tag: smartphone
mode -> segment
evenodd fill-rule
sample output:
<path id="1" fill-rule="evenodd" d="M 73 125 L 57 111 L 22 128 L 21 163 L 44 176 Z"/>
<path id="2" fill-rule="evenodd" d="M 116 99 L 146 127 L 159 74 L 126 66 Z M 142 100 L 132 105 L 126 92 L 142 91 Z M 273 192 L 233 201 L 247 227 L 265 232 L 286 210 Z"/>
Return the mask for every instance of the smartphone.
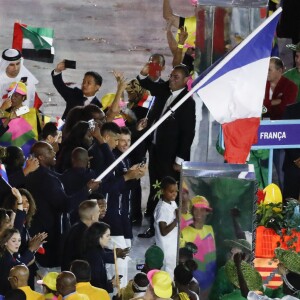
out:
<path id="1" fill-rule="evenodd" d="M 158 64 L 160 63 L 150 62 L 149 65 L 149 76 L 153 77 L 157 77 L 160 76 L 160 72 L 162 69 L 160 65 Z"/>
<path id="2" fill-rule="evenodd" d="M 21 77 L 20 81 L 26 84 L 27 82 L 28 77 Z"/>
<path id="3" fill-rule="evenodd" d="M 89 127 L 89 128 L 92 132 L 94 130 L 96 125 L 95 126 L 95 122 L 94 119 L 92 119 L 88 121 Z"/>
<path id="4" fill-rule="evenodd" d="M 70 60 L 65 59 L 64 61 L 65 65 L 65 68 L 72 69 L 76 69 L 76 61 Z"/>
<path id="5" fill-rule="evenodd" d="M 139 167 L 144 167 L 145 163 L 146 165 L 147 159 L 145 156 L 139 165 Z"/>
<path id="6" fill-rule="evenodd" d="M 144 267 L 145 264 L 136 264 L 136 270 L 141 271 Z"/>
<path id="7" fill-rule="evenodd" d="M 25 105 L 23 106 L 22 106 L 15 111 L 17 116 L 19 117 L 20 116 L 25 114 L 29 112 L 29 107 Z"/>

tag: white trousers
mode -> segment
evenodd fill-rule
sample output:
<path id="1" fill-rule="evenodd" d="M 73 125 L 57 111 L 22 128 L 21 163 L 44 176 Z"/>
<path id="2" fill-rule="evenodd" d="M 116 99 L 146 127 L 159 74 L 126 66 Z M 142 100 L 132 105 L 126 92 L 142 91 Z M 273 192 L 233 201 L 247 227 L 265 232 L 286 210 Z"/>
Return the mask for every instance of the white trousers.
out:
<path id="1" fill-rule="evenodd" d="M 123 276 L 121 280 L 120 281 L 120 288 L 125 287 L 129 281 L 128 276 L 128 264 L 131 259 L 128 255 L 125 259 L 119 258 L 117 258 L 117 266 L 118 274 Z M 125 239 L 124 236 L 111 236 L 111 244 L 110 242 L 109 248 L 113 250 L 114 247 L 123 249 L 129 247 L 131 247 L 131 239 Z M 108 278 L 112 278 L 115 274 L 115 265 L 111 264 L 107 264 L 107 266 Z"/>

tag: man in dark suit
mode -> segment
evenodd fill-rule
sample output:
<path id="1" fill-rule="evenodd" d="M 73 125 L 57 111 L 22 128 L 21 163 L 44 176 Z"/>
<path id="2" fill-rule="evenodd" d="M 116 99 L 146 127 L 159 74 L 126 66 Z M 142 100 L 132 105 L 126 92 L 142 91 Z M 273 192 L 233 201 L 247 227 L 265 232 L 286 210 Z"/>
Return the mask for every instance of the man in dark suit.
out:
<path id="1" fill-rule="evenodd" d="M 285 149 L 285 157 L 283 165 L 284 177 L 283 191 L 283 195 L 284 199 L 289 198 L 294 198 L 298 200 L 300 191 L 300 149 Z M 284 114 L 283 119 L 300 119 L 300 103 L 296 103 L 287 106 Z"/>
<path id="2" fill-rule="evenodd" d="M 72 152 L 71 158 L 72 162 L 72 167 L 68 169 L 59 177 L 62 183 L 67 194 L 70 195 L 74 194 L 83 188 L 91 179 L 96 178 L 96 174 L 93 170 L 89 169 L 89 160 L 88 151 L 81 147 L 76 147 Z M 70 218 L 71 225 L 79 221 L 78 208 L 76 205 L 75 207 L 71 207 Z"/>
<path id="3" fill-rule="evenodd" d="M 35 200 L 37 209 L 36 213 L 30 228 L 30 233 L 34 235 L 40 232 L 47 232 L 48 234 L 47 242 L 44 246 L 45 250 L 45 254 L 41 255 L 37 254 L 36 258 L 42 267 L 46 267 L 50 268 L 60 266 L 60 240 L 63 232 L 62 223 L 62 213 L 69 213 L 71 208 L 79 205 L 79 203 L 88 198 L 88 195 L 94 190 L 98 189 L 99 183 L 94 182 L 94 180 L 90 180 L 81 190 L 70 196 L 66 194 L 63 186 L 56 173 L 50 170 L 55 164 L 55 153 L 51 145 L 45 142 L 37 142 L 31 147 L 31 152 L 39 161 L 40 166 L 37 170 L 29 174 L 25 180 L 25 187 L 32 195 Z"/>
<path id="4" fill-rule="evenodd" d="M 171 176 L 179 181 L 180 170 L 182 162 L 190 160 L 190 150 L 195 134 L 195 101 L 190 97 L 168 118 L 156 129 L 150 138 L 152 143 L 150 148 L 149 157 L 150 194 L 154 196 L 153 185 L 158 179 L 159 183 L 165 176 Z M 156 123 L 159 119 L 188 93 L 186 84 L 189 76 L 189 70 L 183 65 L 178 65 L 172 70 L 169 81 L 169 87 L 170 89 L 168 97 L 157 97 L 149 116 L 149 120 L 144 120 L 144 124 L 148 129 Z M 138 237 L 150 237 L 154 235 L 153 229 L 143 234 Z M 155 201 L 149 199 L 150 203 L 154 204 L 151 209 L 153 212 L 156 205 Z"/>
<path id="5" fill-rule="evenodd" d="M 145 89 L 149 91 L 151 95 L 156 97 L 154 103 L 158 99 L 167 99 L 170 95 L 169 82 L 162 79 L 161 74 L 165 69 L 165 59 L 163 55 L 159 53 L 155 53 L 150 56 L 148 62 L 144 65 L 139 74 L 137 78 L 141 86 Z M 147 217 L 151 217 L 154 211 L 153 204 L 153 197 L 156 192 L 151 188 L 147 203 L 147 207 L 144 216 Z M 151 143 L 151 139 L 148 138 L 139 148 L 141 151 L 141 157 L 145 156 L 147 149 L 150 153 Z M 149 109 L 142 107 L 138 109 L 143 110 L 143 114 L 140 114 L 144 119 Z M 133 143 L 136 139 L 133 134 Z"/>
<path id="6" fill-rule="evenodd" d="M 78 87 L 72 88 L 65 84 L 62 78 L 62 71 L 66 69 L 65 65 L 65 61 L 61 61 L 51 73 L 53 83 L 56 89 L 66 102 L 66 108 L 61 119 L 65 120 L 68 113 L 73 107 L 78 106 L 83 106 L 89 104 L 94 104 L 101 108 L 102 105 L 96 95 L 100 88 L 102 84 L 102 79 L 101 75 L 96 72 L 92 71 L 86 72 L 84 76 L 82 84 L 81 89 L 77 88 Z"/>

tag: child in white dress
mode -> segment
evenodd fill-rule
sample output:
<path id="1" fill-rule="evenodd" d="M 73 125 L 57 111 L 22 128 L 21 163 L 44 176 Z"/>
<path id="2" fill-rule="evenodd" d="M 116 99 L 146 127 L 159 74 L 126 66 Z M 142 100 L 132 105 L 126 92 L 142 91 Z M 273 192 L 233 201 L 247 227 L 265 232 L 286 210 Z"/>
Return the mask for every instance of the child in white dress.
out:
<path id="1" fill-rule="evenodd" d="M 164 253 L 164 268 L 169 274 L 173 274 L 174 269 L 176 266 L 177 242 L 178 240 L 178 209 L 177 205 L 175 201 L 178 193 L 178 187 L 176 182 L 174 178 L 170 177 L 165 177 L 161 183 L 161 198 L 158 203 L 155 209 L 154 214 L 155 239 L 156 245 L 162 249 Z"/>

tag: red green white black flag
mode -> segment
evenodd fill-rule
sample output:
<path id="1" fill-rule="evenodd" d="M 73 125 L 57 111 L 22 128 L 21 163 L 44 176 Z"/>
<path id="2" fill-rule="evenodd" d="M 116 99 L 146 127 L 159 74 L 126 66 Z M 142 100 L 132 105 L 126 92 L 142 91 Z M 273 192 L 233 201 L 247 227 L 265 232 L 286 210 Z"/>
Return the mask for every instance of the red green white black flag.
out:
<path id="1" fill-rule="evenodd" d="M 39 61 L 43 62 L 52 63 L 54 59 L 54 50 L 53 46 L 54 30 L 50 28 L 33 27 L 28 25 L 19 23 L 14 23 L 14 29 L 12 47 L 20 51 L 25 59 Z"/>

